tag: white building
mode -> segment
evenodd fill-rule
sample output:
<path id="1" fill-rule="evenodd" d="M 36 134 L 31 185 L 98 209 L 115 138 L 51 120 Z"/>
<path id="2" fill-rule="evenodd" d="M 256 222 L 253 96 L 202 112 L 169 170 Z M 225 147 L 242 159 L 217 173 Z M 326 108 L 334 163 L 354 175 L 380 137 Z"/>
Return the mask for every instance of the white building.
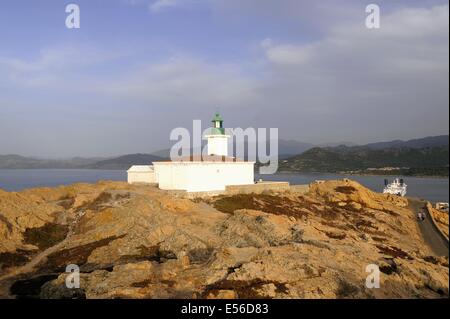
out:
<path id="1" fill-rule="evenodd" d="M 228 139 L 230 136 L 225 134 L 225 130 L 223 127 L 223 120 L 219 114 L 216 114 L 212 121 L 213 125 L 211 129 L 211 134 L 205 136 L 208 141 L 208 155 L 228 156 Z"/>
<path id="2" fill-rule="evenodd" d="M 157 183 L 156 176 L 155 177 L 154 167 L 150 165 L 137 165 L 130 167 L 127 172 L 128 178 L 128 183 L 132 184 L 137 183 L 143 183 L 148 184 Z"/>
<path id="3" fill-rule="evenodd" d="M 159 184 L 159 188 L 166 190 L 185 190 L 189 192 L 212 191 L 225 190 L 226 185 L 243 185 L 254 184 L 254 162 L 237 161 L 233 158 L 221 156 L 210 156 L 202 158 L 194 158 L 185 160 L 166 162 L 154 162 L 155 174 Z"/>
<path id="4" fill-rule="evenodd" d="M 128 183 L 136 183 L 150 181 L 146 183 L 158 183 L 160 188 L 166 190 L 184 190 L 188 192 L 219 191 L 223 191 L 229 185 L 247 185 L 254 184 L 254 162 L 250 162 L 241 160 L 228 156 L 228 139 L 230 136 L 225 134 L 223 126 L 223 121 L 218 113 L 213 120 L 213 126 L 210 134 L 206 136 L 208 140 L 208 156 L 197 155 L 175 161 L 167 161 L 153 162 L 153 166 L 147 166 L 144 169 L 139 166 L 133 166 L 128 172 Z"/>

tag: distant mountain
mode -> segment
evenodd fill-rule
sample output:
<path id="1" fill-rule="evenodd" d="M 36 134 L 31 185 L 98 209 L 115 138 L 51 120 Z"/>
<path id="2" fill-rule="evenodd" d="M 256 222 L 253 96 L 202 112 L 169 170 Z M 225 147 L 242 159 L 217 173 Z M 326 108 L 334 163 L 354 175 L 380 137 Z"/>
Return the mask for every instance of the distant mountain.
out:
<path id="1" fill-rule="evenodd" d="M 293 140 L 288 140 L 278 139 L 278 158 L 283 159 L 288 158 L 295 155 L 300 154 L 316 146 L 315 145 L 308 143 L 301 142 Z M 250 146 L 258 152 L 258 145 L 250 144 L 246 142 L 244 145 L 245 149 L 248 150 Z M 273 154 L 273 150 L 270 150 L 270 141 L 266 141 L 266 148 L 265 152 Z M 236 156 L 236 152 L 232 155 Z M 234 150 L 237 149 L 235 145 Z"/>
<path id="2" fill-rule="evenodd" d="M 285 158 L 303 153 L 303 152 L 316 146 L 310 143 L 306 143 L 293 140 L 288 140 L 278 139 L 278 150 L 279 158 Z M 164 158 L 170 158 L 170 149 L 165 149 L 150 153 L 153 155 Z M 247 151 L 249 146 L 250 145 L 255 148 L 254 144 L 249 144 L 247 141 L 244 143 L 244 147 Z M 198 149 L 191 149 L 191 153 L 198 153 L 202 150 Z M 206 141 L 203 141 L 202 147 L 206 146 Z M 238 149 L 237 148 L 235 143 L 234 150 Z M 236 156 L 236 151 L 234 151 L 233 155 Z M 267 150 L 269 144 L 267 142 Z"/>
<path id="3" fill-rule="evenodd" d="M 74 157 L 76 158 L 58 160 L 56 159 L 43 159 L 28 157 L 17 155 L 0 155 L 0 169 L 62 169 L 79 168 L 85 166 L 90 165 L 105 158 L 88 158 Z"/>
<path id="4" fill-rule="evenodd" d="M 289 171 L 316 172 L 344 173 L 375 173 L 379 174 L 394 173 L 421 175 L 448 175 L 449 155 L 449 146 L 444 146 L 419 148 L 407 147 L 394 147 L 382 149 L 374 149 L 367 147 L 349 147 L 341 146 L 333 148 L 314 148 L 307 151 L 302 154 L 289 158 L 280 162 L 280 170 Z"/>
<path id="5" fill-rule="evenodd" d="M 130 154 L 115 158 L 99 161 L 95 163 L 91 164 L 85 166 L 85 168 L 96 169 L 100 169 L 123 170 L 127 169 L 133 165 L 150 165 L 154 161 L 160 161 L 164 159 L 163 157 L 156 156 L 152 154 Z"/>
<path id="6" fill-rule="evenodd" d="M 151 153 L 151 155 L 152 155 L 163 158 L 169 158 L 170 156 L 170 149 L 164 149 L 162 150 L 156 151 Z"/>
<path id="7" fill-rule="evenodd" d="M 317 147 L 332 147 L 345 146 L 349 147 L 358 146 L 358 144 L 350 142 L 347 142 L 343 141 L 343 142 L 325 143 L 317 145 Z"/>
<path id="8" fill-rule="evenodd" d="M 284 140 L 280 139 L 279 142 L 279 158 L 285 158 L 289 157 L 293 155 L 301 154 L 306 151 L 315 147 L 315 145 L 310 143 L 301 142 L 293 140 Z"/>
<path id="9" fill-rule="evenodd" d="M 401 140 L 397 140 L 385 142 L 371 143 L 363 146 L 373 149 L 398 148 L 402 147 L 411 148 L 419 148 L 432 147 L 449 146 L 449 135 L 442 135 L 438 136 L 427 137 L 418 139 L 413 139 L 405 141 Z"/>
<path id="10" fill-rule="evenodd" d="M 448 158 L 449 136 L 444 135 L 404 141 L 400 140 L 367 144 L 360 146 L 355 146 L 350 142 L 320 144 L 325 147 L 318 147 L 310 143 L 279 139 L 278 144 L 278 152 L 279 158 L 282 163 L 281 169 L 292 170 L 330 172 L 356 170 L 388 166 L 400 167 L 435 168 L 439 166 L 448 167 Z M 156 161 L 169 158 L 170 149 L 165 149 L 149 154 L 131 154 L 110 158 L 88 158 L 76 157 L 69 159 L 44 159 L 14 155 L 0 155 L 0 169 L 126 169 L 133 165 L 146 165 Z M 256 145 L 245 142 L 244 146 L 247 151 L 249 146 L 255 147 Z M 193 153 L 198 153 L 201 149 L 195 149 Z M 268 151 L 269 142 L 265 147 Z"/>
<path id="11" fill-rule="evenodd" d="M 0 155 L 0 169 L 126 169 L 133 165 L 146 165 L 150 164 L 154 161 L 162 160 L 164 158 L 150 154 L 130 154 L 128 155 L 121 156 L 114 158 L 84 158 L 78 157 L 70 159 L 64 159 L 60 160 L 54 159 L 41 159 L 21 156 L 19 155 Z"/>

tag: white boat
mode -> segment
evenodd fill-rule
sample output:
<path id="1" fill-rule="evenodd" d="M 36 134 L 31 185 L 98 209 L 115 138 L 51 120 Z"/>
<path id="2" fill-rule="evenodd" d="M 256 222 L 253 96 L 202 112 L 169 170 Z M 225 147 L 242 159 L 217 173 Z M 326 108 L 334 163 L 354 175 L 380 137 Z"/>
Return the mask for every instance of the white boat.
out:
<path id="1" fill-rule="evenodd" d="M 407 186 L 403 179 L 395 178 L 393 182 L 389 184 L 387 179 L 385 179 L 385 186 L 382 193 L 396 195 L 404 197 L 406 195 L 407 187 Z"/>

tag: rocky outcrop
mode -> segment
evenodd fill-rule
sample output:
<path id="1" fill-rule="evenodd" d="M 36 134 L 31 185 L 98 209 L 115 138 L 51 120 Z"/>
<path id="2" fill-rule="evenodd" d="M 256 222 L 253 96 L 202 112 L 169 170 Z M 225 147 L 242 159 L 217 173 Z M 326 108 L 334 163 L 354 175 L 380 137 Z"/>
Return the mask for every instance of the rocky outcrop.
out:
<path id="1" fill-rule="evenodd" d="M 421 237 L 413 212 L 409 210 L 407 199 L 374 193 L 353 181 L 344 180 L 312 184 L 308 193 L 285 192 L 265 194 L 244 194 L 195 200 L 178 198 L 151 186 L 130 185 L 119 182 L 100 182 L 96 184 L 79 184 L 51 189 L 35 189 L 17 193 L 0 192 L 0 293 L 4 297 L 78 298 L 402 298 L 427 298 L 448 297 L 448 258 L 434 256 Z M 366 267 L 369 263 L 378 265 L 381 271 L 381 289 L 366 288 Z M 68 274 L 64 271 L 69 263 L 80 266 L 80 289 L 68 289 L 65 284 Z"/>
<path id="2" fill-rule="evenodd" d="M 448 243 L 449 237 L 449 212 L 447 211 L 441 211 L 437 209 L 436 209 L 429 203 L 428 202 L 427 207 L 428 211 L 431 216 L 432 219 L 438 229 L 442 234 L 443 236 L 447 241 Z"/>

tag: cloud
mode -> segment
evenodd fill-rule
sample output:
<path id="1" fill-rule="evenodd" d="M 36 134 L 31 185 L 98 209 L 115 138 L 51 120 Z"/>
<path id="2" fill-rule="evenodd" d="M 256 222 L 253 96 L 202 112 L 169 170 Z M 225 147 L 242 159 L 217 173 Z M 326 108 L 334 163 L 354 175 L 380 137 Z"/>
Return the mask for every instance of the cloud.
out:
<path id="1" fill-rule="evenodd" d="M 288 44 L 280 45 L 274 45 L 271 39 L 267 38 L 261 42 L 261 46 L 265 51 L 267 58 L 272 62 L 279 64 L 292 65 L 296 65 L 306 63 L 310 57 L 311 58 L 314 51 L 314 45 L 297 46 Z"/>
<path id="2" fill-rule="evenodd" d="M 35 89 L 41 92 L 50 92 L 54 96 L 60 93 L 67 92 L 96 95 L 97 98 L 116 99 L 131 101 L 136 104 L 145 104 L 154 109 L 175 108 L 181 106 L 218 106 L 231 107 L 241 105 L 255 99 L 254 93 L 259 81 L 256 76 L 245 71 L 245 66 L 233 63 L 216 63 L 186 54 L 179 54 L 152 61 L 146 57 L 134 60 L 134 56 L 124 52 L 102 49 L 94 45 L 76 46 L 67 45 L 42 49 L 36 57 L 27 59 L 21 58 L 0 56 L 0 85 L 15 91 L 25 91 Z"/>
<path id="3" fill-rule="evenodd" d="M 406 137 L 430 134 L 439 127 L 441 133 L 448 129 L 448 86 L 449 64 L 448 31 L 449 26 L 448 5 L 427 8 L 407 8 L 383 15 L 381 21 L 381 29 L 373 30 L 366 29 L 363 23 L 344 24 L 338 25 L 321 40 L 306 44 L 284 43 L 277 44 L 274 39 L 266 39 L 260 45 L 267 59 L 271 77 L 269 85 L 271 97 L 268 105 L 281 101 L 286 107 L 286 113 L 292 117 L 299 116 L 298 123 L 304 127 L 306 132 L 314 132 L 309 139 L 317 138 L 317 131 L 311 123 L 319 124 L 316 119 L 320 119 L 328 127 L 323 129 L 323 135 L 335 130 L 333 135 L 352 136 L 352 131 L 359 132 L 358 137 L 362 140 L 369 140 L 376 136 L 391 136 Z M 427 126 L 427 122 L 434 123 L 432 131 Z"/>
<path id="4" fill-rule="evenodd" d="M 124 101 L 142 101 L 150 109 L 185 109 L 184 117 L 192 117 L 188 110 L 218 106 L 239 111 L 238 121 L 244 125 L 259 127 L 279 127 L 281 136 L 315 142 L 350 140 L 363 143 L 377 139 L 406 138 L 444 133 L 448 125 L 448 72 L 448 6 L 437 6 L 430 8 L 402 9 L 383 15 L 381 30 L 368 30 L 364 24 L 364 19 L 338 24 L 323 37 L 307 42 L 282 42 L 274 38 L 263 39 L 260 43 L 260 50 L 264 57 L 253 62 L 220 63 L 185 55 L 177 55 L 170 59 L 138 65 L 136 69 L 113 80 L 104 87 L 105 93 L 114 95 Z"/>
<path id="5" fill-rule="evenodd" d="M 152 12 L 159 12 L 165 9 L 178 6 L 184 3 L 186 1 L 178 0 L 158 0 L 148 6 Z"/>
<path id="6" fill-rule="evenodd" d="M 68 153 L 73 154 L 107 154 L 143 151 L 157 142 L 167 147 L 167 129 L 210 114 L 220 107 L 227 119 L 226 125 L 249 127 L 279 127 L 281 137 L 319 143 L 340 141 L 365 142 L 384 139 L 407 138 L 448 133 L 448 23 L 448 5 L 425 8 L 403 8 L 389 11 L 382 8 L 381 30 L 365 29 L 364 18 L 346 19 L 336 17 L 323 28 L 323 34 L 310 36 L 309 30 L 272 33 L 257 23 L 281 26 L 286 29 L 293 27 L 282 18 L 302 20 L 297 16 L 312 15 L 322 22 L 316 8 L 304 7 L 301 13 L 300 1 L 284 1 L 293 7 L 285 7 L 273 1 L 261 0 L 259 7 L 253 0 L 242 0 L 242 12 L 234 1 L 233 12 L 247 17 L 243 46 L 229 46 L 230 55 L 216 55 L 212 46 L 203 47 L 198 41 L 184 47 L 175 38 L 163 49 L 152 43 L 129 45 L 129 51 L 117 50 L 108 44 L 62 45 L 42 49 L 37 54 L 22 56 L 0 55 L 1 110 L 10 123 L 0 125 L 2 136 L 18 127 L 23 128 L 24 149 L 28 152 L 34 144 L 39 155 Z M 229 44 L 221 36 L 228 37 L 228 33 L 213 33 L 217 40 Z M 132 0 L 135 5 L 149 5 L 148 0 Z M 56 135 L 68 140 L 53 144 Z M 175 6 L 183 6 L 194 2 L 179 2 Z M 47 150 L 40 147 L 47 138 Z M 50 130 L 56 126 L 63 134 Z M 254 19 L 253 13 L 266 18 Z M 246 13 L 248 3 L 254 4 Z M 332 6 L 328 0 L 320 3 Z M 222 12 L 228 18 L 231 11 Z M 231 7 L 231 1 L 225 5 Z"/>
<path id="7" fill-rule="evenodd" d="M 219 105 L 232 107 L 244 104 L 255 99 L 255 89 L 258 82 L 256 78 L 245 74 L 239 65 L 229 64 L 211 64 L 197 58 L 182 56 L 177 56 L 155 63 L 147 63 L 137 66 L 135 70 L 117 79 L 107 83 L 103 88 L 109 94 L 128 100 L 136 100 L 145 101 L 151 107 L 177 107 L 181 105 L 190 106 L 208 106 Z"/>
<path id="8" fill-rule="evenodd" d="M 154 14 L 164 12 L 176 8 L 182 8 L 187 7 L 191 5 L 203 4 L 204 5 L 209 5 L 217 0 L 120 0 L 125 4 L 133 6 L 139 6 L 143 5 L 147 6 L 150 12 Z"/>
<path id="9" fill-rule="evenodd" d="M 102 64 L 110 62 L 124 55 L 124 52 L 99 49 L 94 46 L 87 45 L 83 46 L 67 45 L 61 45 L 42 49 L 35 58 L 26 59 L 22 58 L 5 56 L 0 56 L 0 70 L 3 75 L 0 80 L 10 84 L 14 84 L 20 87 L 58 87 L 65 84 L 70 81 L 75 77 L 89 73 L 89 69 L 93 67 L 97 67 Z"/>
<path id="10" fill-rule="evenodd" d="M 289 44 L 272 44 L 263 46 L 267 58 L 273 65 L 274 72 L 283 72 L 285 66 L 291 67 L 284 75 L 288 77 L 295 69 L 299 78 L 308 73 L 334 82 L 329 85 L 335 87 L 352 84 L 347 94 L 351 94 L 350 89 L 362 86 L 373 91 L 379 91 L 385 89 L 392 90 L 407 83 L 411 84 L 415 81 L 417 86 L 428 84 L 421 82 L 428 77 L 432 78 L 436 81 L 449 72 L 448 54 L 448 29 L 449 25 L 448 6 L 439 6 L 429 9 L 405 9 L 386 16 L 382 18 L 382 27 L 378 30 L 368 30 L 362 25 L 338 27 L 327 37 L 320 41 L 310 44 L 301 45 Z"/>

